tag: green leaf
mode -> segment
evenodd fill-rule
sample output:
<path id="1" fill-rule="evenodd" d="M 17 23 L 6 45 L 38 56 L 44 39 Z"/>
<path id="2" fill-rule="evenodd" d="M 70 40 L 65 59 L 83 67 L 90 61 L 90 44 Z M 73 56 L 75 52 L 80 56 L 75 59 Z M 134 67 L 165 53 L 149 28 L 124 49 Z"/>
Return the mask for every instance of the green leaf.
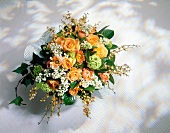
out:
<path id="1" fill-rule="evenodd" d="M 87 50 L 85 52 L 85 56 L 87 63 L 89 60 L 90 52 L 91 51 Z"/>
<path id="2" fill-rule="evenodd" d="M 71 38 L 75 39 L 77 37 L 73 34 L 71 34 L 70 37 Z"/>
<path id="3" fill-rule="evenodd" d="M 29 79 L 24 78 L 21 83 L 22 84 L 23 84 L 27 87 L 30 83 L 31 85 L 31 80 Z"/>
<path id="4" fill-rule="evenodd" d="M 33 54 L 33 59 L 30 63 L 34 65 L 42 64 L 43 63 L 43 59 L 39 57 L 39 56 L 34 53 Z"/>
<path id="5" fill-rule="evenodd" d="M 63 36 L 63 35 L 60 31 L 58 34 L 57 32 L 57 37 Z"/>
<path id="6" fill-rule="evenodd" d="M 97 48 L 99 47 L 96 46 L 92 46 L 92 49 Z"/>
<path id="7" fill-rule="evenodd" d="M 114 35 L 114 31 L 109 29 L 105 29 L 107 30 L 103 30 L 101 33 L 103 36 L 109 39 L 111 39 Z"/>
<path id="8" fill-rule="evenodd" d="M 24 100 L 19 96 L 18 97 L 11 101 L 9 104 L 14 104 L 20 106 L 22 101 Z"/>
<path id="9" fill-rule="evenodd" d="M 110 25 L 106 26 L 99 31 L 98 34 L 100 34 Z"/>
<path id="10" fill-rule="evenodd" d="M 114 44 L 113 43 L 111 49 L 115 49 L 119 47 L 118 46 Z"/>
<path id="11" fill-rule="evenodd" d="M 114 62 L 110 60 L 107 60 L 106 63 L 107 65 L 112 66 L 114 65 Z"/>
<path id="12" fill-rule="evenodd" d="M 114 84 L 114 79 L 112 75 L 110 74 L 109 80 Z"/>
<path id="13" fill-rule="evenodd" d="M 90 85 L 86 88 L 84 88 L 84 90 L 91 91 L 95 90 L 95 87 L 91 85 Z"/>
<path id="14" fill-rule="evenodd" d="M 76 52 L 68 52 L 69 56 L 73 59 L 77 58 L 76 57 Z"/>
<path id="15" fill-rule="evenodd" d="M 70 83 L 70 88 L 73 89 L 78 85 L 78 81 L 73 81 L 75 82 Z"/>
<path id="16" fill-rule="evenodd" d="M 27 67 L 30 66 L 28 64 L 24 63 L 22 63 L 20 67 L 19 66 L 16 70 L 12 71 L 20 74 L 22 74 L 22 76 L 28 73 Z"/>
<path id="17" fill-rule="evenodd" d="M 107 69 L 102 69 L 100 70 L 96 70 L 96 73 L 103 73 L 109 70 Z"/>
<path id="18" fill-rule="evenodd" d="M 64 104 L 66 105 L 70 105 L 74 104 L 76 100 L 75 97 L 65 93 L 64 96 Z"/>
<path id="19" fill-rule="evenodd" d="M 110 61 L 115 62 L 115 55 L 109 59 L 112 60 Z"/>

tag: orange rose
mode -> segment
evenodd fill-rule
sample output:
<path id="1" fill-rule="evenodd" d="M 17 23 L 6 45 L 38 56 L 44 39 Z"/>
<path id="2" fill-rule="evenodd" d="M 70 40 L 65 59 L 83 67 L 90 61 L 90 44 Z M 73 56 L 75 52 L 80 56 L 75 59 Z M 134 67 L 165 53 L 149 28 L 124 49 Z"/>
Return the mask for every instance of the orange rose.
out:
<path id="1" fill-rule="evenodd" d="M 108 81 L 109 79 L 109 73 L 99 73 L 99 75 L 101 79 L 104 83 Z"/>
<path id="2" fill-rule="evenodd" d="M 56 68 L 62 64 L 61 59 L 61 57 L 53 56 L 55 57 L 51 58 L 52 62 L 50 62 L 50 67 L 54 69 L 55 68 Z"/>
<path id="3" fill-rule="evenodd" d="M 47 80 L 47 83 L 49 87 L 53 90 L 57 90 L 59 86 L 59 81 L 57 80 Z"/>
<path id="4" fill-rule="evenodd" d="M 76 59 L 78 63 L 82 64 L 83 62 L 84 60 L 85 62 L 85 57 L 83 51 L 79 50 L 76 55 Z"/>
<path id="5" fill-rule="evenodd" d="M 70 89 L 69 92 L 72 96 L 76 96 L 76 94 L 77 94 L 79 90 L 79 86 L 75 87 L 74 89 Z"/>
<path id="6" fill-rule="evenodd" d="M 89 69 L 90 68 L 83 68 L 82 77 L 86 80 L 92 80 L 93 79 L 92 75 L 93 77 L 94 71 Z"/>
<path id="7" fill-rule="evenodd" d="M 82 70 L 80 69 L 79 69 L 72 67 L 68 74 L 67 73 L 67 78 L 72 82 L 76 80 L 79 80 L 81 78 L 81 74 Z"/>
<path id="8" fill-rule="evenodd" d="M 71 69 L 71 67 L 75 64 L 76 60 L 71 58 L 64 58 L 64 60 L 62 62 L 62 67 L 66 69 Z"/>
<path id="9" fill-rule="evenodd" d="M 93 46 L 97 46 L 97 44 L 99 41 L 99 37 L 97 35 L 89 34 L 89 36 L 85 39 Z"/>
<path id="10" fill-rule="evenodd" d="M 63 50 L 66 51 L 75 52 L 79 50 L 80 50 L 79 40 L 77 38 L 76 40 L 71 38 L 65 38 L 65 41 L 63 45 Z"/>
<path id="11" fill-rule="evenodd" d="M 65 38 L 61 36 L 55 39 L 54 37 L 54 42 L 62 46 L 63 46 L 64 42 L 65 42 Z"/>
<path id="12" fill-rule="evenodd" d="M 95 47 L 94 50 L 95 51 L 97 52 L 95 54 L 101 58 L 103 58 L 107 56 L 108 52 L 107 48 L 102 44 L 98 44 L 96 49 Z"/>

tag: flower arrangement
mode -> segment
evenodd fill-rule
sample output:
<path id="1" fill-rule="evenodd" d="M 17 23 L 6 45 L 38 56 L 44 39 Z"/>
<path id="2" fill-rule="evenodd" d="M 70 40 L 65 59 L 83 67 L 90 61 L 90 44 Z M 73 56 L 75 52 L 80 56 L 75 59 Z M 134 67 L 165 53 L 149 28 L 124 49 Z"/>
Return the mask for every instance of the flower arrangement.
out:
<path id="1" fill-rule="evenodd" d="M 90 111 L 89 106 L 94 100 L 93 92 L 97 90 L 101 89 L 105 86 L 113 90 L 110 86 L 111 83 L 114 84 L 113 74 L 122 75 L 126 75 L 130 70 L 130 66 L 126 65 L 119 66 L 115 64 L 115 58 L 116 54 L 123 50 L 130 48 L 136 47 L 136 45 L 124 45 L 120 47 L 112 43 L 111 39 L 114 35 L 114 31 L 109 29 L 107 30 L 108 26 L 106 26 L 97 32 L 97 28 L 98 24 L 92 25 L 88 24 L 87 17 L 88 14 L 85 14 L 78 20 L 72 17 L 69 12 L 65 15 L 61 25 L 58 33 L 54 27 L 48 29 L 47 31 L 49 34 L 45 43 L 40 46 L 41 48 L 38 54 L 33 53 L 32 58 L 30 64 L 22 63 L 20 67 L 13 71 L 17 73 L 22 74 L 22 79 L 18 83 L 15 89 L 16 93 L 16 98 L 9 103 L 11 104 L 26 105 L 22 103 L 23 100 L 21 96 L 18 96 L 17 90 L 19 85 L 23 83 L 26 87 L 30 84 L 34 86 L 30 91 L 30 100 L 34 99 L 39 89 L 40 89 L 47 95 L 39 101 L 45 102 L 47 98 L 51 98 L 51 102 L 47 105 L 46 110 L 44 116 L 49 116 L 50 119 L 56 106 L 58 110 L 58 115 L 60 115 L 60 109 L 62 104 L 69 105 L 74 104 L 76 100 L 75 97 L 77 96 L 81 99 L 84 104 L 84 108 L 83 111 L 85 116 L 90 117 Z"/>

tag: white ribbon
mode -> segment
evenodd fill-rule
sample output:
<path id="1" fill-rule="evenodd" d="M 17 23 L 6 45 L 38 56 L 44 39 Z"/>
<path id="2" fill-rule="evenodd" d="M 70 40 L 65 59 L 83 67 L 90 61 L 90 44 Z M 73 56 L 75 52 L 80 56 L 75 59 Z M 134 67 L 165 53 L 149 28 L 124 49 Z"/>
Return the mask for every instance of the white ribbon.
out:
<path id="1" fill-rule="evenodd" d="M 40 39 L 35 43 L 27 46 L 24 52 L 24 57 L 25 61 L 31 61 L 32 59 L 33 53 L 34 53 L 39 56 L 41 57 L 40 54 L 41 49 L 41 45 L 45 44 L 51 41 L 52 37 L 52 32 L 48 30 L 45 32 L 44 32 Z"/>

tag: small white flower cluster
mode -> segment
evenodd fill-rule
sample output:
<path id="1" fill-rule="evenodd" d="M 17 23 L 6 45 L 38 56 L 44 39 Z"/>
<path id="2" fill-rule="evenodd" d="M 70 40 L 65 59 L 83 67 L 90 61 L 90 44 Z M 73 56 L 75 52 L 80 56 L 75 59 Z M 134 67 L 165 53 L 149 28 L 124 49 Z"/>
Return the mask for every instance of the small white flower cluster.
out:
<path id="1" fill-rule="evenodd" d="M 39 83 L 43 81 L 46 81 L 47 79 L 45 78 L 51 77 L 51 72 L 50 74 L 49 69 L 46 69 L 42 72 L 44 73 L 40 73 L 38 74 L 40 75 L 36 76 L 35 80 L 38 84 Z"/>
<path id="2" fill-rule="evenodd" d="M 50 48 L 55 55 L 56 56 L 61 56 L 62 54 L 62 47 L 59 45 L 55 43 L 51 43 L 50 46 Z"/>
<path id="3" fill-rule="evenodd" d="M 110 39 L 103 37 L 104 38 L 100 37 L 99 41 L 105 45 L 107 45 L 112 41 Z"/>
<path id="4" fill-rule="evenodd" d="M 56 91 L 58 92 L 58 96 L 62 96 L 67 90 L 68 92 L 68 90 L 70 83 L 69 83 L 67 78 L 66 77 L 66 73 L 64 69 L 57 67 L 59 68 L 54 69 L 54 71 L 51 75 L 53 79 L 60 79 L 61 81 L 61 82 L 58 89 Z"/>
<path id="5" fill-rule="evenodd" d="M 84 42 L 80 43 L 80 47 L 82 50 L 91 49 L 92 49 L 92 45 L 88 42 L 86 41 L 82 41 Z"/>
<path id="6" fill-rule="evenodd" d="M 62 77 L 63 75 L 65 78 L 66 74 L 66 73 L 63 68 L 62 70 L 60 67 L 56 67 L 58 68 L 54 69 L 54 71 L 51 75 L 53 79 L 58 79 Z"/>
<path id="7" fill-rule="evenodd" d="M 63 96 L 66 91 L 68 91 L 68 89 L 70 85 L 70 84 L 67 78 L 63 76 L 64 77 L 59 78 L 61 79 L 61 83 L 59 87 L 56 91 L 58 92 L 58 96 Z"/>
<path id="8" fill-rule="evenodd" d="M 56 91 L 58 92 L 58 96 L 62 96 L 67 90 L 68 92 L 68 89 L 70 85 L 70 84 L 67 78 L 66 79 L 66 74 L 65 70 L 59 67 L 58 66 L 55 70 L 54 68 L 54 72 L 50 73 L 48 68 L 47 70 L 46 68 L 43 72 L 43 73 L 44 74 L 40 73 L 39 74 L 36 78 L 35 80 L 38 84 L 39 83 L 43 81 L 44 81 L 48 80 L 45 78 L 49 77 L 52 77 L 52 79 L 60 79 L 61 81 L 61 82 L 58 89 Z"/>
<path id="9" fill-rule="evenodd" d="M 41 74 L 40 72 L 38 76 L 36 76 L 35 80 L 38 84 L 39 83 L 42 81 L 43 76 L 42 72 Z"/>
<path id="10" fill-rule="evenodd" d="M 89 24 L 81 26 L 81 31 L 82 29 L 83 33 L 84 31 L 87 37 L 93 28 L 93 26 Z"/>
<path id="11" fill-rule="evenodd" d="M 93 80 L 87 81 L 82 78 L 82 80 L 81 78 L 82 87 L 86 88 L 90 85 L 95 86 L 95 89 L 101 89 L 102 87 L 102 83 L 95 74 L 93 76 Z"/>

